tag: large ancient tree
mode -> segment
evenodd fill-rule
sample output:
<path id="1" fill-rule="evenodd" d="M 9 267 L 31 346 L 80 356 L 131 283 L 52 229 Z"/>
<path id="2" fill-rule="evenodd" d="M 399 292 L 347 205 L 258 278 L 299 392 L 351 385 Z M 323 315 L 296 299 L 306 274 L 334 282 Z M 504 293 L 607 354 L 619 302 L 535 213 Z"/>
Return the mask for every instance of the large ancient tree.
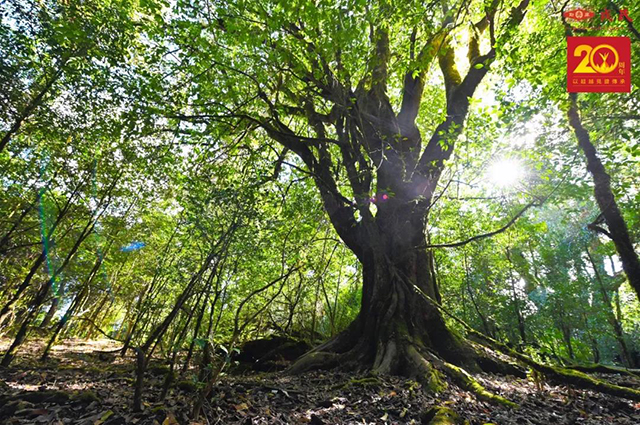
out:
<path id="1" fill-rule="evenodd" d="M 524 18 L 529 1 L 435 1 L 430 3 L 342 2 L 333 3 L 301 1 L 279 3 L 247 2 L 182 5 L 180 18 L 173 21 L 173 46 L 181 44 L 180 66 L 189 65 L 193 71 L 179 103 L 173 96 L 174 116 L 183 131 L 191 131 L 193 125 L 239 130 L 265 135 L 282 146 L 276 170 L 285 162 L 312 177 L 335 231 L 362 263 L 363 277 L 361 312 L 347 330 L 302 358 L 291 370 L 296 371 L 352 361 L 381 373 L 415 374 L 429 371 L 438 358 L 473 369 L 488 365 L 465 341 L 450 332 L 436 304 L 441 299 L 434 274 L 432 253 L 428 250 L 425 235 L 429 211 L 446 161 L 450 158 L 470 110 L 470 101 Z M 443 103 L 441 116 L 422 116 L 431 104 Z"/>

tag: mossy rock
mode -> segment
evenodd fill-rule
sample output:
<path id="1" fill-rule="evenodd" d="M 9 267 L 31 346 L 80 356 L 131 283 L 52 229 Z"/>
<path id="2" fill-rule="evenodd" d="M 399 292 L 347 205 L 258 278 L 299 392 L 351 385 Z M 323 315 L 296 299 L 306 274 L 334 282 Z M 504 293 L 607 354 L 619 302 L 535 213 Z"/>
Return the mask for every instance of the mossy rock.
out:
<path id="1" fill-rule="evenodd" d="M 421 423 L 425 425 L 455 425 L 460 423 L 460 419 L 457 413 L 450 409 L 446 407 L 439 406 L 437 407 L 433 407 L 425 411 L 421 416 Z"/>
<path id="2" fill-rule="evenodd" d="M 441 372 L 435 369 L 433 369 L 430 374 L 426 378 L 426 389 L 431 393 L 441 393 L 447 389 L 448 385 Z"/>
<path id="3" fill-rule="evenodd" d="M 240 353 L 233 356 L 233 359 L 243 363 L 250 363 L 256 365 L 260 370 L 265 371 L 265 366 L 260 367 L 259 363 L 266 363 L 273 366 L 273 362 L 290 362 L 295 360 L 310 350 L 311 348 L 307 343 L 283 336 L 272 336 L 267 338 L 249 341 L 245 342 L 240 348 Z"/>

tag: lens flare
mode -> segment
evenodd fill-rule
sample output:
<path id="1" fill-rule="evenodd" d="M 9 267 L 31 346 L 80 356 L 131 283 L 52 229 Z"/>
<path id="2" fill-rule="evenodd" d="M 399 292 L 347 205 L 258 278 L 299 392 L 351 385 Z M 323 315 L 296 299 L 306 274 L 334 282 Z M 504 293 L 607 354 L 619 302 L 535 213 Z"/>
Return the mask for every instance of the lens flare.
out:
<path id="1" fill-rule="evenodd" d="M 491 164 L 487 172 L 487 176 L 490 183 L 494 186 L 502 188 L 505 188 L 513 186 L 519 182 L 524 176 L 524 171 L 520 161 L 513 159 L 504 159 Z"/>

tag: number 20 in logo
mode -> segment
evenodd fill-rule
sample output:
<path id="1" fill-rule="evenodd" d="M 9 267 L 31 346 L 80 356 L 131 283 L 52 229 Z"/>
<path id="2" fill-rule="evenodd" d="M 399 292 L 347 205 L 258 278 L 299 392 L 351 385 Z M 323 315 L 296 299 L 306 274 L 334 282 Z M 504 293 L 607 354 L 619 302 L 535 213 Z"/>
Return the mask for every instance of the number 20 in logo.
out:
<path id="1" fill-rule="evenodd" d="M 574 56 L 582 57 L 582 60 L 574 70 L 574 73 L 579 73 L 588 74 L 592 73 L 607 74 L 612 72 L 619 65 L 619 56 L 617 50 L 608 44 L 600 44 L 594 48 L 587 44 L 580 44 L 574 51 Z M 596 57 L 596 52 L 599 55 Z"/>
<path id="2" fill-rule="evenodd" d="M 630 40 L 626 37 L 567 37 L 567 87 L 569 92 L 630 92 Z"/>

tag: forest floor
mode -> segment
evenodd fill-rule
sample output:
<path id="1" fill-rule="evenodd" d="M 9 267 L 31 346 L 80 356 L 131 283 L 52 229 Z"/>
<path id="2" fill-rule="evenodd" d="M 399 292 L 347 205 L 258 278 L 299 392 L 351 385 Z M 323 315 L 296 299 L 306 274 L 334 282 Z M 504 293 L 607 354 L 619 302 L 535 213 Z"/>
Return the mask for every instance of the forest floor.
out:
<path id="1" fill-rule="evenodd" d="M 144 411 L 136 414 L 131 411 L 134 377 L 134 358 L 104 353 L 117 349 L 118 345 L 110 341 L 90 341 L 70 340 L 54 347 L 50 361 L 44 364 L 37 361 L 43 345 L 36 341 L 25 346 L 10 369 L 0 369 L 0 424 L 76 424 L 99 425 L 134 424 L 312 424 L 390 424 L 421 423 L 424 412 L 433 406 L 445 405 L 459 413 L 462 423 L 477 424 L 640 424 L 640 403 L 587 391 L 542 382 L 540 388 L 530 380 L 482 374 L 475 376 L 486 388 L 519 404 L 521 408 L 515 409 L 485 403 L 450 383 L 447 390 L 438 394 L 426 392 L 414 381 L 393 377 L 371 377 L 342 372 L 312 372 L 290 378 L 278 372 L 231 374 L 222 376 L 204 407 L 205 415 L 198 421 L 190 421 L 188 417 L 198 390 L 192 382 L 197 371 L 188 371 L 179 378 L 164 402 L 157 402 L 167 368 L 159 363 L 152 363 L 145 378 Z M 618 375 L 599 376 L 622 385 L 640 387 L 640 380 Z M 0 339 L 0 350 L 5 350 L 8 341 Z"/>

